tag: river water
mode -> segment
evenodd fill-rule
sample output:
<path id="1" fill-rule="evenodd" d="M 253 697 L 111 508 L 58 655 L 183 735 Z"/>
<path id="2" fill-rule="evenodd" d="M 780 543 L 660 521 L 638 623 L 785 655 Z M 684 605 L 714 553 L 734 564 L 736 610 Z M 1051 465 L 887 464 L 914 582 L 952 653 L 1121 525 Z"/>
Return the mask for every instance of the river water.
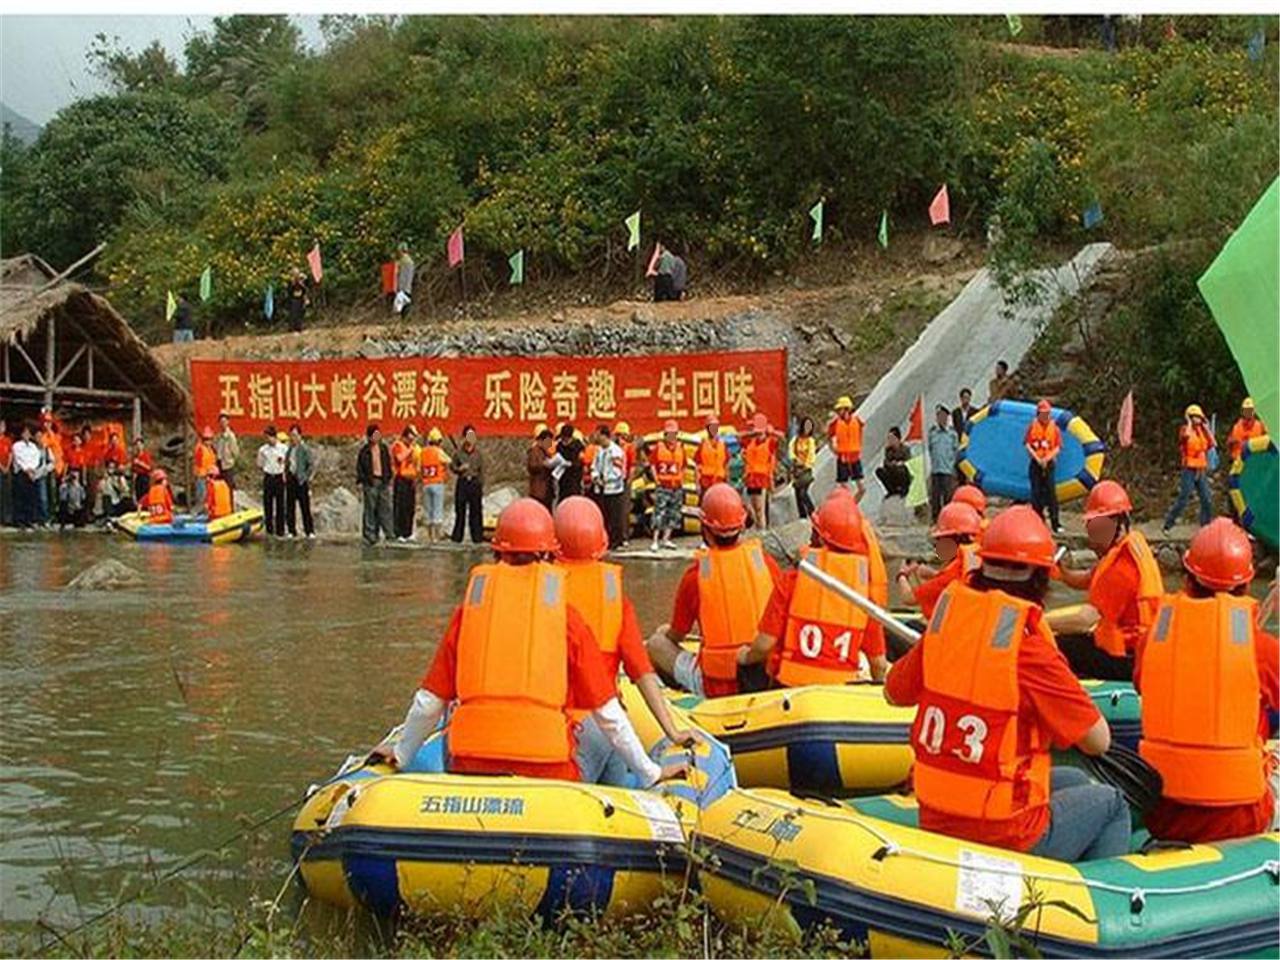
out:
<path id="1" fill-rule="evenodd" d="M 237 833 L 247 821 L 290 804 L 310 784 L 330 776 L 346 755 L 372 746 L 401 717 L 465 583 L 468 568 L 487 554 L 286 542 L 208 548 L 144 545 L 105 535 L 0 537 L 0 924 L 11 933 L 41 918 L 63 930 L 183 859 Z M 223 860 L 208 859 L 182 873 L 182 881 L 148 894 L 144 903 L 163 907 L 197 888 L 226 904 L 243 895 L 245 848 L 235 844 Z M 627 586 L 646 632 L 667 618 L 681 565 L 641 561 L 626 567 Z M 110 556 L 145 574 L 145 588 L 110 592 L 66 592 L 61 588 L 79 572 Z M 257 852 L 282 879 L 288 872 L 289 814 L 271 825 L 275 848 Z"/>

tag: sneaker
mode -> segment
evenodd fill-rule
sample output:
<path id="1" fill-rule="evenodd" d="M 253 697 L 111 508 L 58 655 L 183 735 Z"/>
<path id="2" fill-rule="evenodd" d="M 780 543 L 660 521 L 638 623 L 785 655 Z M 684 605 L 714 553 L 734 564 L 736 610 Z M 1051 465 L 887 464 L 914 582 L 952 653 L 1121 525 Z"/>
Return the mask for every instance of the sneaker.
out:
<path id="1" fill-rule="evenodd" d="M 656 542 L 650 543 L 650 552 L 658 552 L 659 548 L 659 544 Z"/>
<path id="2" fill-rule="evenodd" d="M 311 540 L 316 539 L 316 535 L 313 531 L 312 533 L 306 533 L 306 539 Z"/>
<path id="3" fill-rule="evenodd" d="M 673 541 L 668 540 L 663 543 L 664 548 L 670 550 L 677 550 L 677 545 Z"/>
<path id="4" fill-rule="evenodd" d="M 1062 535 L 1064 532 L 1064 528 L 1060 525 L 1056 525 L 1052 528 L 1052 532 L 1056 535 Z"/>

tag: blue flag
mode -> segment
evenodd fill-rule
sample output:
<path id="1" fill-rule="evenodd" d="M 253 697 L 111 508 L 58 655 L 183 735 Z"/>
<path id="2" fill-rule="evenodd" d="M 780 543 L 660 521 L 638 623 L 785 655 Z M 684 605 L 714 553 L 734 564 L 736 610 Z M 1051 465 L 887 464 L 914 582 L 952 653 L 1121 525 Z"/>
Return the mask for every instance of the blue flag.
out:
<path id="1" fill-rule="evenodd" d="M 1103 213 L 1099 201 L 1094 201 L 1082 212 L 1082 222 L 1084 229 L 1089 230 L 1101 223 L 1103 219 Z"/>
<path id="2" fill-rule="evenodd" d="M 1262 59 L 1265 48 L 1265 31 L 1260 27 L 1250 38 L 1247 45 L 1247 51 L 1249 59 L 1254 62 L 1258 62 Z"/>
<path id="3" fill-rule="evenodd" d="M 263 304 L 263 313 L 267 320 L 272 320 L 274 312 L 274 290 L 272 284 L 268 284 L 265 292 Z"/>

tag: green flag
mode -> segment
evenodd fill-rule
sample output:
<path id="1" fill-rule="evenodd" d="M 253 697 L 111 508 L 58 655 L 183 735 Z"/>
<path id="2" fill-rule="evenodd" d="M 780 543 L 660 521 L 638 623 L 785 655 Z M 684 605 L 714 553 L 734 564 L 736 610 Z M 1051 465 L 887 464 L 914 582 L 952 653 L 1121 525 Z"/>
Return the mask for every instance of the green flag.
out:
<path id="1" fill-rule="evenodd" d="M 175 297 L 171 290 L 167 292 L 165 313 L 166 323 L 172 322 L 172 320 L 177 308 L 177 302 Z"/>
<path id="2" fill-rule="evenodd" d="M 208 302 L 212 295 L 212 280 L 211 265 L 207 265 L 200 277 L 199 286 L 199 294 L 202 302 Z"/>
<path id="3" fill-rule="evenodd" d="M 641 211 L 637 210 L 633 214 L 626 218 L 624 222 L 629 232 L 627 250 L 630 251 L 639 247 L 640 243 L 640 229 Z"/>
<path id="4" fill-rule="evenodd" d="M 524 281 L 524 250 L 519 250 L 509 258 L 509 264 L 511 271 L 509 282 L 511 286 L 518 285 L 522 285 Z"/>
<path id="5" fill-rule="evenodd" d="M 824 215 L 824 201 L 819 201 L 809 210 L 809 216 L 813 221 L 812 240 L 816 243 L 822 242 Z"/>
<path id="6" fill-rule="evenodd" d="M 1005 17 L 1008 29 L 1011 36 L 1016 37 L 1022 32 L 1022 22 L 1019 15 L 1007 15 Z"/>
<path id="7" fill-rule="evenodd" d="M 909 508 L 914 509 L 926 503 L 928 499 L 924 458 L 923 453 L 919 453 L 907 461 L 906 465 L 911 475 L 911 482 L 906 498 L 906 504 Z"/>
<path id="8" fill-rule="evenodd" d="M 882 215 L 879 227 L 878 236 L 878 241 L 882 248 L 888 249 L 889 241 L 887 211 L 882 211 Z"/>

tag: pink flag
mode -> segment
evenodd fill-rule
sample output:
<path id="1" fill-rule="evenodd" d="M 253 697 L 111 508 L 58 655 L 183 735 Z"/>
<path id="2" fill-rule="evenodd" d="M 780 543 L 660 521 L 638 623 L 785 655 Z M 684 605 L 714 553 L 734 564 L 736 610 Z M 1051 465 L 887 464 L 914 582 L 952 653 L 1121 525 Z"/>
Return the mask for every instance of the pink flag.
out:
<path id="1" fill-rule="evenodd" d="M 1132 445 L 1133 439 L 1134 411 L 1134 399 L 1133 392 L 1131 389 L 1122 402 L 1117 423 L 1117 431 L 1120 447 L 1126 448 Z"/>
<path id="2" fill-rule="evenodd" d="M 315 282 L 320 283 L 322 279 L 323 273 L 320 248 L 318 242 L 307 255 L 307 258 L 311 273 Z"/>
<path id="3" fill-rule="evenodd" d="M 929 206 L 929 214 L 932 226 L 950 223 L 950 211 L 948 189 L 944 183 Z"/>
<path id="4" fill-rule="evenodd" d="M 448 266 L 452 268 L 462 263 L 464 259 L 464 249 L 463 230 L 460 225 L 449 237 L 447 243 Z"/>

